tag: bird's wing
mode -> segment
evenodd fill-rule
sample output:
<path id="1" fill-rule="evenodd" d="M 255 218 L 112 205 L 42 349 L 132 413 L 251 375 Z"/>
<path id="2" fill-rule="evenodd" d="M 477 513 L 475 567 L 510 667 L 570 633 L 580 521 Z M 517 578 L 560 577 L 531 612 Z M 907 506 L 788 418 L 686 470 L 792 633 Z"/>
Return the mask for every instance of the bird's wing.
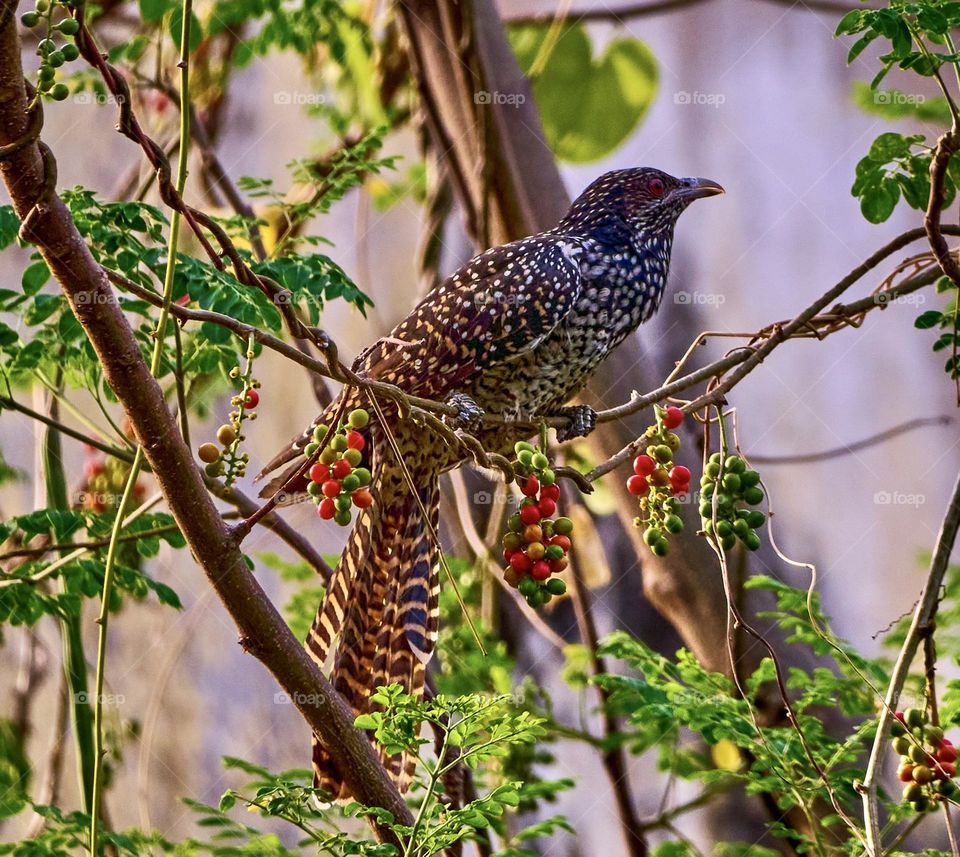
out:
<path id="1" fill-rule="evenodd" d="M 536 236 L 491 249 L 470 261 L 429 294 L 401 324 L 362 354 L 357 362 L 366 376 L 393 383 L 417 395 L 440 397 L 459 389 L 479 372 L 536 348 L 575 305 L 583 284 L 577 256 L 583 251 L 577 244 L 554 236 Z"/>

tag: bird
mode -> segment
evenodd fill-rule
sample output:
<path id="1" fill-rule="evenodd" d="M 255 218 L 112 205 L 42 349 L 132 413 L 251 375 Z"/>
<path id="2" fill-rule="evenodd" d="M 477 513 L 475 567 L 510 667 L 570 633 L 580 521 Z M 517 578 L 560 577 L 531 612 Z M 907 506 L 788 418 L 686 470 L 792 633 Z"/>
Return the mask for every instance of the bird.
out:
<path id="1" fill-rule="evenodd" d="M 487 451 L 509 452 L 525 432 L 503 424 L 485 427 L 480 420 L 488 414 L 514 421 L 563 416 L 558 441 L 586 435 L 593 429 L 597 415 L 586 405 L 568 405 L 611 351 L 658 310 L 666 287 L 676 220 L 692 201 L 725 192 L 717 182 L 702 178 L 677 178 L 648 166 L 609 171 L 590 183 L 555 227 L 493 248 L 473 258 L 433 289 L 390 333 L 361 352 L 352 368 L 361 377 L 395 385 L 407 394 L 453 404 L 456 424 L 468 427 Z M 370 712 L 373 689 L 396 682 L 415 697 L 423 694 L 426 666 L 434 650 L 438 631 L 439 560 L 439 476 L 464 461 L 465 451 L 410 420 L 401 419 L 396 407 L 383 400 L 379 409 L 386 427 L 375 416 L 364 429 L 364 463 L 371 472 L 372 505 L 359 512 L 304 644 L 310 656 L 323 669 L 332 653 L 331 680 L 358 716 Z M 346 387 L 310 426 L 265 466 L 258 479 L 288 464 L 260 493 L 267 497 L 282 488 L 295 494 L 306 489 L 304 450 L 318 424 L 330 426 L 336 415 L 364 404 L 368 391 Z M 313 736 L 314 786 L 337 801 L 352 797 L 333 758 Z M 409 755 L 390 755 L 380 747 L 381 761 L 401 792 L 408 788 L 415 767 Z"/>

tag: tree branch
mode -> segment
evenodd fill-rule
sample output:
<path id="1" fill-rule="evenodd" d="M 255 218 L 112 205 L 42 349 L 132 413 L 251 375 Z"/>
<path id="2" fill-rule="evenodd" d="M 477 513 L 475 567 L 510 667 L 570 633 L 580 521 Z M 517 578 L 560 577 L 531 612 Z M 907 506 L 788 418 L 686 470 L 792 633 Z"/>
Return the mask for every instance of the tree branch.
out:
<path id="1" fill-rule="evenodd" d="M 145 364 L 132 331 L 109 286 L 107 278 L 86 247 L 52 181 L 55 164 L 51 151 L 30 134 L 30 123 L 14 15 L 15 0 L 0 0 L 0 147 L 0 170 L 22 225 L 21 236 L 36 245 L 64 291 L 77 318 L 96 351 L 106 379 L 126 411 L 167 502 L 196 559 L 236 623 L 245 649 L 256 656 L 273 674 L 336 761 L 349 788 L 361 803 L 386 808 L 400 824 L 413 822 L 405 802 L 387 776 L 366 736 L 354 728 L 352 713 L 295 638 L 246 565 L 238 545 L 232 539 L 211 498 L 158 385 Z M 396 838 L 387 828 L 378 828 L 379 837 L 396 843 Z"/>

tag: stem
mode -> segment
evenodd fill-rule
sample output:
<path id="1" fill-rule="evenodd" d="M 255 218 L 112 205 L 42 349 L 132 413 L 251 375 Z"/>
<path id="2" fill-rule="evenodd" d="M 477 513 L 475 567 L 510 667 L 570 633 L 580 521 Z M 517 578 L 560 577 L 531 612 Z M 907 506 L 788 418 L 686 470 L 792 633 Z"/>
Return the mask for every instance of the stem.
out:
<path id="1" fill-rule="evenodd" d="M 89 812 L 92 804 L 95 757 L 95 749 L 93 741 L 93 721 L 87 698 L 87 668 L 79 619 L 75 616 L 61 615 L 59 621 L 62 639 L 64 677 L 76 752 L 77 772 L 83 810 Z M 69 506 L 66 482 L 63 466 L 61 438 L 58 429 L 49 425 L 44 432 L 42 455 L 47 507 L 66 510 Z M 55 397 L 50 398 L 50 417 L 55 420 L 58 415 L 58 403 Z M 65 581 L 60 580 L 60 590 L 65 590 Z"/>
<path id="2" fill-rule="evenodd" d="M 938 536 L 925 586 L 915 609 L 910 627 L 897 659 L 883 704 L 864 780 L 859 790 L 862 794 L 868 854 L 872 857 L 881 857 L 883 852 L 879 824 L 878 780 L 886 742 L 889 735 L 892 718 L 919 644 L 931 626 L 938 608 L 941 588 L 960 525 L 960 477 L 959 475 Z"/>
<path id="3" fill-rule="evenodd" d="M 436 764 L 431 774 L 426 793 L 420 805 L 407 843 L 403 852 L 403 857 L 410 857 L 414 854 L 415 840 L 423 821 L 428 805 L 432 798 L 434 789 L 442 773 L 443 762 L 446 754 L 450 730 L 446 730 L 443 741 L 438 755 Z"/>
<path id="4" fill-rule="evenodd" d="M 109 617 L 109 606 L 117 553 L 126 508 L 138 479 L 144 459 L 143 446 L 138 444 L 114 522 L 107 551 L 101 601 L 94 708 L 95 736 L 96 749 L 90 829 L 90 855 L 96 856 L 102 786 L 102 765 L 105 752 L 103 746 L 102 702 Z M 189 149 L 189 43 L 192 0 L 182 0 L 181 48 L 179 65 L 181 81 L 180 142 L 176 185 L 177 194 L 182 197 L 186 181 Z M 171 214 L 163 292 L 163 300 L 156 332 L 149 374 L 156 377 L 160 368 L 176 270 L 177 251 L 181 220 L 181 211 L 175 208 Z"/>

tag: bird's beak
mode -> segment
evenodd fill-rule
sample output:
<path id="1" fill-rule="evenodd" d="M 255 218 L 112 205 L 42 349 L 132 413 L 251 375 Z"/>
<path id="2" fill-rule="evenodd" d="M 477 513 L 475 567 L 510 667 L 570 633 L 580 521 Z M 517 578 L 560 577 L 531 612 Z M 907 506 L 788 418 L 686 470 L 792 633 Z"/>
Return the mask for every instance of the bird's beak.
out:
<path id="1" fill-rule="evenodd" d="M 716 182 L 712 180 L 704 178 L 685 178 L 681 180 L 681 186 L 671 191 L 671 195 L 684 201 L 689 202 L 695 199 L 717 195 L 725 192 L 723 187 Z"/>

